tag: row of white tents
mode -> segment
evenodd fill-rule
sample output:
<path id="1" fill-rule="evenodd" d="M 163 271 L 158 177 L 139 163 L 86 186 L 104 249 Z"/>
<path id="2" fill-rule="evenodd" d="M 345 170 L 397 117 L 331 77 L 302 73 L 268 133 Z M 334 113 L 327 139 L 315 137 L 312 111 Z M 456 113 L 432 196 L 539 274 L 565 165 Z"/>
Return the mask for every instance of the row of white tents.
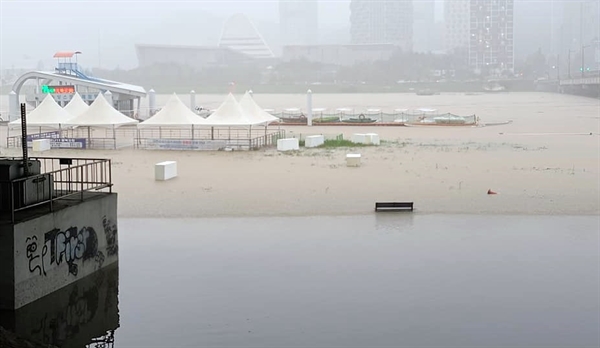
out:
<path id="1" fill-rule="evenodd" d="M 135 125 L 139 128 L 154 128 L 163 127 L 167 128 L 208 127 L 234 127 L 265 126 L 279 119 L 266 112 L 255 103 L 251 95 L 247 93 L 241 98 L 239 103 L 232 94 L 228 95 L 224 102 L 206 120 L 189 109 L 174 93 L 163 108 L 150 118 L 140 123 L 136 120 L 124 115 L 113 107 L 100 92 L 92 104 L 88 106 L 77 93 L 63 109 L 50 94 L 33 110 L 26 115 L 27 127 L 53 128 L 58 129 L 77 127 L 117 128 L 122 126 Z M 10 128 L 20 128 L 22 120 L 18 119 L 9 123 Z"/>

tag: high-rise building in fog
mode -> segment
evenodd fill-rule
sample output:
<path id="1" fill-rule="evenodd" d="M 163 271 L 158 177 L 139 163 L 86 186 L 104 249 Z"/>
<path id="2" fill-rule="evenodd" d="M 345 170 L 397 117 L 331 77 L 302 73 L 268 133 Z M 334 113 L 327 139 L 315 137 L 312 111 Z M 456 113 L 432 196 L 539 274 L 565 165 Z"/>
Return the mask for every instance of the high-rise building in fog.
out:
<path id="1" fill-rule="evenodd" d="M 435 0 L 414 0 L 413 3 L 413 51 L 418 52 L 429 52 L 437 49 L 434 44 L 436 43 L 435 36 L 436 25 L 435 20 Z"/>
<path id="2" fill-rule="evenodd" d="M 450 53 L 463 52 L 468 52 L 470 33 L 470 0 L 446 0 L 444 4 L 444 17 L 445 29 L 444 42 L 445 50 Z"/>
<path id="3" fill-rule="evenodd" d="M 514 49 L 513 18 L 514 0 L 470 0 L 470 12 L 469 67 L 477 73 L 490 74 L 498 74 L 508 71 L 514 71 Z"/>
<path id="4" fill-rule="evenodd" d="M 352 0 L 350 6 L 351 14 L 350 18 L 351 30 L 351 42 L 355 44 L 380 44 L 390 43 L 395 45 L 405 51 L 412 51 L 413 41 L 413 5 L 411 0 L 384 1 L 366 0 Z"/>
<path id="5" fill-rule="evenodd" d="M 309 1 L 287 0 L 279 0 L 280 43 L 284 46 L 287 45 L 313 45 L 318 43 L 318 29 L 319 25 L 318 12 L 318 1 L 314 0 Z"/>

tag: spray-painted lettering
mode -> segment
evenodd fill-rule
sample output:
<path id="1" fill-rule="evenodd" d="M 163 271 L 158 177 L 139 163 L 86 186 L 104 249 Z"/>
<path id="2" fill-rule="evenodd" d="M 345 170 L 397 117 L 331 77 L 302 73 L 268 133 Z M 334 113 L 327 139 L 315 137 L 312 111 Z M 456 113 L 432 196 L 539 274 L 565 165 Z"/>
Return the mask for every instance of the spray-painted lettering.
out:
<path id="1" fill-rule="evenodd" d="M 37 271 L 38 275 L 46 275 L 46 271 L 49 266 L 59 266 L 65 263 L 68 267 L 68 272 L 77 277 L 79 270 L 79 262 L 84 262 L 93 260 L 97 263 L 97 268 L 100 268 L 104 262 L 104 255 L 98 249 L 98 237 L 95 231 L 92 227 L 84 227 L 80 229 L 76 227 L 71 227 L 63 231 L 55 229 L 45 233 L 44 238 L 44 245 L 40 254 L 36 236 L 26 238 L 27 247 L 26 245 L 27 256 L 29 263 L 29 269 L 32 273 Z"/>
<path id="2" fill-rule="evenodd" d="M 105 216 L 103 218 L 103 225 L 106 239 L 107 247 L 107 253 L 109 257 L 113 256 L 118 254 L 117 228 L 117 225 Z"/>
<path id="3" fill-rule="evenodd" d="M 43 247 L 42 254 L 41 257 L 37 251 L 38 247 L 37 236 L 33 236 L 26 239 L 26 254 L 28 259 L 29 271 L 32 272 L 38 271 L 38 275 L 46 275 L 45 269 L 41 268 L 43 267 L 42 258 L 47 248 Z"/>

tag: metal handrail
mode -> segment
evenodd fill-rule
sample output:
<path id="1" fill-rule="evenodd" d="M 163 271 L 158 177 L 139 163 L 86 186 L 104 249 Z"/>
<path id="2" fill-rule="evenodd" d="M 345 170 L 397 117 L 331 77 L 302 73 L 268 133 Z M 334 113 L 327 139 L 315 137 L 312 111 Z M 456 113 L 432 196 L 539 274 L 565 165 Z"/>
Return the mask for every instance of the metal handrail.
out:
<path id="1" fill-rule="evenodd" d="M 11 217 L 11 221 L 15 223 L 15 213 L 39 206 L 49 204 L 50 211 L 54 211 L 54 203 L 59 200 L 78 195 L 83 202 L 85 192 L 94 191 L 98 192 L 107 189 L 109 193 L 112 193 L 112 171 L 110 159 L 74 158 L 70 160 L 76 164 L 60 164 L 61 158 L 45 157 L 38 157 L 29 159 L 32 161 L 39 160 L 43 165 L 43 169 L 40 174 L 32 175 L 12 180 L 0 181 L 0 184 L 8 184 L 10 196 L 10 201 L 9 205 Z M 44 180 L 49 176 L 52 178 L 51 185 L 48 185 L 48 190 L 43 192 L 49 198 L 41 200 L 35 203 L 16 206 L 15 195 L 18 187 L 22 188 L 22 194 L 24 198 L 27 194 L 27 186 L 21 183 L 30 180 Z M 67 166 L 66 168 L 54 169 L 56 164 L 59 166 Z M 9 159 L 18 160 L 21 158 L 10 158 Z"/>

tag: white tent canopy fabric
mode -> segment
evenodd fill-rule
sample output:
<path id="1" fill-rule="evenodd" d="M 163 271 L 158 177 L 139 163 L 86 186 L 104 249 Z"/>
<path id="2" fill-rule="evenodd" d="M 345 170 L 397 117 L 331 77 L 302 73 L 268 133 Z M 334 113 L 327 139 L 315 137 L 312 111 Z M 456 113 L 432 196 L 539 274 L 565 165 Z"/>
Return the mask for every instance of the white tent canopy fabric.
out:
<path id="1" fill-rule="evenodd" d="M 68 123 L 68 125 L 73 126 L 99 127 L 106 128 L 116 128 L 121 126 L 137 124 L 138 121 L 128 117 L 117 111 L 114 107 L 110 105 L 103 95 L 100 92 L 94 102 L 89 106 L 88 110 L 72 119 Z"/>
<path id="2" fill-rule="evenodd" d="M 64 108 L 67 111 L 74 117 L 76 117 L 88 110 L 89 106 L 81 97 L 77 91 L 69 102 Z"/>
<path id="3" fill-rule="evenodd" d="M 220 107 L 206 119 L 207 125 L 212 126 L 241 127 L 257 125 L 264 123 L 266 121 L 258 120 L 246 113 L 235 99 L 233 95 L 230 93 Z"/>
<path id="4" fill-rule="evenodd" d="M 74 116 L 62 108 L 49 93 L 40 104 L 26 116 L 27 126 L 38 127 L 61 128 L 62 125 L 66 125 L 72 120 Z M 9 123 L 9 127 L 14 128 L 21 128 L 21 120 L 20 118 Z"/>
<path id="5" fill-rule="evenodd" d="M 178 98 L 176 94 L 173 94 L 165 105 L 161 110 L 151 117 L 138 125 L 138 128 L 161 127 L 174 127 L 202 125 L 207 125 L 209 122 L 192 111 Z"/>
<path id="6" fill-rule="evenodd" d="M 264 111 L 261 107 L 257 105 L 252 96 L 249 92 L 247 92 L 242 98 L 239 103 L 240 106 L 244 112 L 245 112 L 255 120 L 261 124 L 267 124 L 278 120 L 280 119 Z"/>

